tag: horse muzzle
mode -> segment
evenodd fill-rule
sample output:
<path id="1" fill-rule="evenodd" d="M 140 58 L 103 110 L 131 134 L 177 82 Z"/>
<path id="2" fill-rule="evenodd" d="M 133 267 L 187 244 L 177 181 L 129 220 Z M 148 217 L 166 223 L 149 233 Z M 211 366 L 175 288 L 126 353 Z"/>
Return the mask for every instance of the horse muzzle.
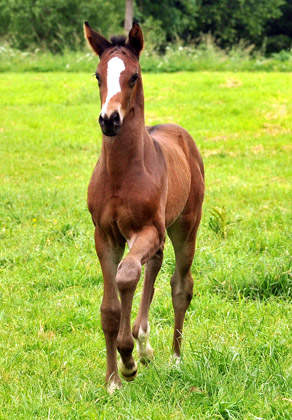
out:
<path id="1" fill-rule="evenodd" d="M 122 124 L 122 121 L 120 115 L 118 111 L 114 111 L 109 118 L 105 113 L 104 115 L 100 114 L 99 119 L 99 123 L 101 127 L 103 134 L 110 137 L 116 136 L 119 132 L 121 128 Z"/>

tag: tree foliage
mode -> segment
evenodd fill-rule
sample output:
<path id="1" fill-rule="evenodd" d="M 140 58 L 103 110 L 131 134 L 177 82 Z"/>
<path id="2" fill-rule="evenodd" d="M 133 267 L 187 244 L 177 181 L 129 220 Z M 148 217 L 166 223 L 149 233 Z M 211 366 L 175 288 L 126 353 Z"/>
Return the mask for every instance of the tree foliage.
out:
<path id="1" fill-rule="evenodd" d="M 162 22 L 162 28 L 168 41 L 172 41 L 178 37 L 184 40 L 194 42 L 199 39 L 201 34 L 210 33 L 221 47 L 230 47 L 234 44 L 242 40 L 255 44 L 257 47 L 261 47 L 266 37 L 266 27 L 267 23 L 276 19 L 282 15 L 281 7 L 286 4 L 285 0 L 162 0 L 158 1 L 146 0 L 137 0 L 138 12 L 141 16 L 142 20 L 150 16 Z M 292 28 L 291 20 L 288 24 Z"/>
<path id="2" fill-rule="evenodd" d="M 280 50 L 288 49 L 292 47 L 292 0 L 289 0 L 284 2 L 281 8 L 281 14 L 278 19 L 272 19 L 267 23 L 266 38 L 266 50 L 269 52 L 282 51 Z"/>
<path id="3" fill-rule="evenodd" d="M 292 0 L 136 0 L 134 10 L 135 18 L 142 23 L 148 46 L 154 49 L 163 49 L 168 42 L 179 40 L 186 43 L 197 43 L 202 34 L 209 33 L 213 36 L 217 44 L 222 47 L 228 48 L 242 40 L 259 48 L 266 45 L 269 52 L 291 47 L 292 25 Z M 119 33 L 123 31 L 125 12 L 125 0 L 0 0 L 0 36 L 8 41 L 12 46 L 23 49 L 46 48 L 54 52 L 61 51 L 65 48 L 78 49 L 82 47 L 84 43 L 82 27 L 83 20 L 88 20 L 92 26 L 107 36 L 114 33 Z"/>
<path id="4" fill-rule="evenodd" d="M 124 0 L 115 0 L 115 2 L 99 0 L 0 0 L 0 35 L 8 37 L 11 44 L 16 47 L 21 49 L 34 48 L 47 48 L 54 52 L 62 50 L 66 47 L 75 49 L 79 48 L 84 44 L 83 31 L 83 21 L 86 20 L 90 21 L 91 25 L 107 36 L 120 30 L 123 21 L 124 13 Z"/>
<path id="5" fill-rule="evenodd" d="M 241 40 L 245 40 L 260 47 L 262 44 L 266 34 L 266 25 L 269 20 L 278 18 L 281 14 L 281 7 L 284 3 L 284 0 L 222 0 L 218 1 L 214 0 L 201 0 L 200 13 L 198 17 L 198 26 L 203 33 L 210 32 L 219 42 L 221 46 L 225 47 L 237 43 Z"/>

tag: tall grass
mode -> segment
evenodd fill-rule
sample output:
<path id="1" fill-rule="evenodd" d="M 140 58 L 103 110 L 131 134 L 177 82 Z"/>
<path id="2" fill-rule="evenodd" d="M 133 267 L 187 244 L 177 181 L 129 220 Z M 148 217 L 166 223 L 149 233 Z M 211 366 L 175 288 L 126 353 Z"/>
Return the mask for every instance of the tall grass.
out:
<path id="1" fill-rule="evenodd" d="M 197 47 L 191 46 L 171 45 L 167 47 L 164 54 L 160 54 L 146 48 L 141 57 L 141 64 L 144 72 L 165 72 L 188 71 L 200 71 L 204 70 L 213 71 L 275 71 L 287 72 L 292 71 L 292 53 L 289 51 L 285 51 L 275 54 L 268 58 L 258 52 L 256 52 L 250 47 L 240 44 L 229 51 L 225 51 L 218 48 L 211 39 L 208 40 Z M 0 72 L 10 71 L 17 72 L 35 71 L 38 72 L 61 71 L 70 72 L 91 72 L 98 61 L 94 54 L 88 50 L 76 52 L 65 49 L 62 54 L 53 54 L 49 52 L 44 52 L 40 50 L 32 51 L 20 51 L 12 49 L 5 45 L 0 48 Z"/>

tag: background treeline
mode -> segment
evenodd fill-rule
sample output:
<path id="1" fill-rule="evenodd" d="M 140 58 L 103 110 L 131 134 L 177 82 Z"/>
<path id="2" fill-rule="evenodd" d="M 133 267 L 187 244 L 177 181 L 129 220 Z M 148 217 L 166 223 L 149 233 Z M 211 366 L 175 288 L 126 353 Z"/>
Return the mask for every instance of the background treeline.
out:
<path id="1" fill-rule="evenodd" d="M 292 30 L 292 0 L 136 0 L 134 7 L 134 16 L 142 24 L 147 41 L 148 47 L 159 52 L 164 52 L 167 45 L 178 41 L 183 44 L 190 44 L 197 45 L 205 34 L 210 34 L 219 47 L 227 49 L 241 42 L 249 45 L 253 45 L 267 54 L 291 48 Z M 36 48 L 47 49 L 53 52 L 60 52 L 67 48 L 80 51 L 84 45 L 82 22 L 87 19 L 90 24 L 105 35 L 122 32 L 125 15 L 125 0 L 106 1 L 102 0 L 0 0 L 0 37 L 12 47 L 24 50 L 31 50 Z"/>

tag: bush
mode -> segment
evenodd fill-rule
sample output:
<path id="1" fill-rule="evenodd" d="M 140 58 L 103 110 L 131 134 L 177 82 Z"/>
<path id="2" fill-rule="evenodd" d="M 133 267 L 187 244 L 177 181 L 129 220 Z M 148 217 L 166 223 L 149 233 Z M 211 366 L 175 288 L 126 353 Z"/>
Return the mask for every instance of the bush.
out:
<path id="1" fill-rule="evenodd" d="M 154 51 L 161 52 L 165 51 L 166 43 L 166 33 L 162 26 L 162 22 L 159 20 L 155 20 L 150 15 L 143 24 L 143 31 L 145 43 L 145 49 L 151 53 Z"/>

